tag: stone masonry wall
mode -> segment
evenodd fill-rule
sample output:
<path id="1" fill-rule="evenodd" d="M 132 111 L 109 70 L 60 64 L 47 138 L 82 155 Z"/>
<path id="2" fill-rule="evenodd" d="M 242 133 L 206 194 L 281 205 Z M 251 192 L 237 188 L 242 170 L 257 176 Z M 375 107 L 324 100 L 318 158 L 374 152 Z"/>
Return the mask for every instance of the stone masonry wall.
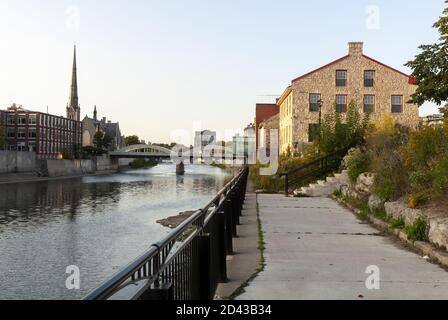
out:
<path id="1" fill-rule="evenodd" d="M 293 142 L 308 143 L 308 134 L 309 124 L 319 124 L 319 112 L 309 112 L 309 94 L 320 94 L 323 102 L 322 115 L 334 113 L 336 95 L 347 95 L 347 106 L 352 99 L 358 104 L 361 114 L 363 114 L 363 95 L 375 95 L 375 109 L 371 117 L 372 122 L 379 120 L 383 114 L 391 115 L 395 122 L 414 128 L 419 125 L 419 110 L 417 105 L 408 103 L 416 89 L 414 85 L 409 84 L 409 77 L 391 69 L 362 55 L 362 47 L 360 43 L 357 47 L 352 47 L 350 53 L 347 57 L 340 60 L 307 76 L 300 78 L 292 83 L 294 113 L 290 117 L 293 122 Z M 398 114 L 391 113 L 391 95 L 403 95 L 403 112 Z M 347 87 L 336 87 L 336 70 L 347 70 Z M 375 70 L 375 82 L 374 87 L 364 87 L 364 74 L 365 70 Z M 341 117 L 345 119 L 345 113 Z"/>

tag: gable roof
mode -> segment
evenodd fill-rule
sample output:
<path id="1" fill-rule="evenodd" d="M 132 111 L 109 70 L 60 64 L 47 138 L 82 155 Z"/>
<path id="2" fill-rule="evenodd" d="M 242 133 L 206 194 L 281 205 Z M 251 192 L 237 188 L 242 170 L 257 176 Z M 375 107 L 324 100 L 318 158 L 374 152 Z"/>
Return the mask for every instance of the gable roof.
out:
<path id="1" fill-rule="evenodd" d="M 305 78 L 317 72 L 329 67 L 342 61 L 345 60 L 350 57 L 350 55 L 346 55 L 327 64 L 303 75 L 299 77 L 292 80 L 292 84 L 293 83 L 300 80 Z M 390 70 L 398 73 L 408 78 L 408 83 L 411 84 L 415 84 L 416 80 L 415 77 L 409 75 L 379 61 L 368 56 L 363 54 L 362 57 L 363 57 L 371 61 L 389 69 Z"/>

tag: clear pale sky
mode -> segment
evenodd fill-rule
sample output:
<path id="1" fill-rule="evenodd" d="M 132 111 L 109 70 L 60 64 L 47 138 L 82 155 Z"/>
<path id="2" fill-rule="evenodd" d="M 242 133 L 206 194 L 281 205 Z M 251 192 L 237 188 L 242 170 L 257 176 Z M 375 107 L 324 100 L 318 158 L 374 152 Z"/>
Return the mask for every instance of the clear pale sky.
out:
<path id="1" fill-rule="evenodd" d="M 76 41 L 78 49 L 78 82 L 82 117 L 92 114 L 94 104 L 98 106 L 99 116 L 120 122 L 123 133 L 127 135 L 136 134 L 147 141 L 168 142 L 173 131 L 183 129 L 191 131 L 201 123 L 203 129 L 215 129 L 223 136 L 225 130 L 241 129 L 254 119 L 254 105 L 259 95 L 280 94 L 293 78 L 346 54 L 346 44 L 350 41 L 364 41 L 366 54 L 405 72 L 411 71 L 402 65 L 418 53 L 417 45 L 435 42 L 439 35 L 432 27 L 444 8 L 444 0 L 380 0 L 309 1 L 289 0 L 228 0 L 224 1 L 204 0 L 99 0 L 95 1 L 35 0 L 0 0 L 0 108 L 4 109 L 14 102 L 33 110 L 46 111 L 48 104 L 50 113 L 64 115 L 69 92 L 73 45 Z M 438 108 L 432 104 L 421 107 L 421 115 L 436 113 Z"/>

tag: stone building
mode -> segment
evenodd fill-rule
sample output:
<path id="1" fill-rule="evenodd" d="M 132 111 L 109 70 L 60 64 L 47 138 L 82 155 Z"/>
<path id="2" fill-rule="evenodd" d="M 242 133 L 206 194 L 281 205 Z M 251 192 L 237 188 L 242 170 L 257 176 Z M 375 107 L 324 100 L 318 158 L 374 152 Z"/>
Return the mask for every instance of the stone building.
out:
<path id="1" fill-rule="evenodd" d="M 280 152 L 284 154 L 290 146 L 291 151 L 295 151 L 303 144 L 312 142 L 316 137 L 319 131 L 320 108 L 322 117 L 329 113 L 340 112 L 344 121 L 349 103 L 354 100 L 362 113 L 371 112 L 371 122 L 381 119 L 382 114 L 390 115 L 396 123 L 416 128 L 419 124 L 419 112 L 418 105 L 409 102 L 416 89 L 414 78 L 385 64 L 367 56 L 363 52 L 363 43 L 353 42 L 348 45 L 348 54 L 343 57 L 293 80 L 291 85 L 287 88 L 277 103 L 280 110 Z"/>
<path id="2" fill-rule="evenodd" d="M 76 45 L 74 48 L 73 64 L 72 71 L 72 77 L 70 95 L 69 101 L 66 108 L 67 118 L 71 120 L 80 121 L 80 108 L 78 95 L 77 76 L 77 72 L 76 49 Z"/>
<path id="3" fill-rule="evenodd" d="M 97 108 L 95 105 L 94 109 L 93 118 L 91 118 L 86 115 L 82 122 L 83 122 L 83 128 L 82 143 L 83 147 L 94 147 L 94 137 L 97 132 L 101 132 L 106 135 L 108 135 L 112 139 L 112 143 L 109 149 L 111 151 L 119 149 L 124 146 L 124 141 L 120 128 L 119 123 L 113 123 L 109 121 L 104 117 L 100 120 L 98 120 L 98 115 Z"/>

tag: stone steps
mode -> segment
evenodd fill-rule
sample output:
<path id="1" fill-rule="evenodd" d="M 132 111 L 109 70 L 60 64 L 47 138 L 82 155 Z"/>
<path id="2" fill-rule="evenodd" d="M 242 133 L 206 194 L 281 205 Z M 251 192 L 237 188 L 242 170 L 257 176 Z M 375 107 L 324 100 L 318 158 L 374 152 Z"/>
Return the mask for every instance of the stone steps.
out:
<path id="1" fill-rule="evenodd" d="M 320 180 L 315 183 L 311 184 L 308 186 L 294 191 L 294 196 L 317 197 L 329 197 L 334 194 L 335 191 L 339 190 L 343 185 L 347 185 L 349 182 L 348 172 L 346 171 L 341 172 L 343 173 L 339 173 L 329 177 L 325 180 Z"/>

